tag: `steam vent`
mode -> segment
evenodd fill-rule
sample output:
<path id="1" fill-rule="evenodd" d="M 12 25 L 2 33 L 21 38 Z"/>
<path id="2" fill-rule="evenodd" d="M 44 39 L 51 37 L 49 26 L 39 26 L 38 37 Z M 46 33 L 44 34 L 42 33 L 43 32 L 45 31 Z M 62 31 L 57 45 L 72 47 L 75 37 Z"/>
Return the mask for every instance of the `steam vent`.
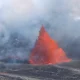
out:
<path id="1" fill-rule="evenodd" d="M 60 49 L 58 45 L 59 44 L 55 43 L 57 42 L 50 38 L 50 37 L 46 31 L 45 32 L 44 26 L 42 26 L 40 31 L 39 34 L 38 39 L 37 39 L 34 47 L 30 55 L 30 61 L 29 59 L 31 65 L 32 64 L 57 64 L 65 62 L 69 62 L 72 60 L 70 59 L 66 56 L 66 54 L 61 47 Z"/>

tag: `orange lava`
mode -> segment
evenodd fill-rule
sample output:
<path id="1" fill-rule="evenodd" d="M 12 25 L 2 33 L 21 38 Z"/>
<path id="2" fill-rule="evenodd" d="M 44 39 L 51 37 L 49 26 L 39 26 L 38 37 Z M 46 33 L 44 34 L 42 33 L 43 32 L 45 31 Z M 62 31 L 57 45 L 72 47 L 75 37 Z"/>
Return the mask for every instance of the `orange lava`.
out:
<path id="1" fill-rule="evenodd" d="M 72 60 L 68 58 L 67 57 L 65 53 L 62 48 L 59 48 L 59 47 L 55 40 L 52 40 L 48 34 L 45 30 L 43 26 L 42 27 L 39 33 L 38 39 L 37 39 L 34 47 L 31 53 L 29 61 L 30 61 L 30 64 L 56 64 L 65 62 L 69 62 Z"/>

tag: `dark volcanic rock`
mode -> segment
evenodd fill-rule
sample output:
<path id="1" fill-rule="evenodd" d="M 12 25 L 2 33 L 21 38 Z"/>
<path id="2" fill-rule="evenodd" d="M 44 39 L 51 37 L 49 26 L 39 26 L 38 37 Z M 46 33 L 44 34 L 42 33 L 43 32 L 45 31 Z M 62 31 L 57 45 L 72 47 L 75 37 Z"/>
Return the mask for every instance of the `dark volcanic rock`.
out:
<path id="1" fill-rule="evenodd" d="M 80 74 L 77 72 L 69 69 L 57 67 L 52 65 L 46 65 L 40 66 L 36 65 L 32 66 L 34 65 L 24 64 L 22 65 L 13 65 L 11 68 L 9 65 L 9 68 L 7 68 L 6 72 L 10 74 L 18 75 L 22 76 L 33 77 L 41 79 L 39 80 L 44 80 L 42 79 L 47 80 L 79 80 L 80 78 Z"/>
<path id="2" fill-rule="evenodd" d="M 64 67 L 49 65 L 36 65 L 24 64 L 20 65 L 22 64 L 5 64 L 5 68 L 6 66 L 5 70 L 4 68 L 0 68 L 0 72 L 2 73 L 6 73 L 12 75 L 16 75 L 28 77 L 34 78 L 37 79 L 35 78 L 42 80 L 80 80 L 80 72 L 78 71 L 76 71 L 72 69 Z M 19 80 L 21 78 L 17 77 L 19 78 L 16 77 L 13 77 L 12 79 L 12 76 L 10 80 Z M 11 76 L 8 76 L 4 75 L 6 76 L 2 75 L 4 76 L 0 75 L 2 76 L 0 79 L 1 80 L 2 77 L 7 77 L 8 79 L 6 80 L 9 80 L 9 77 Z"/>
<path id="3" fill-rule="evenodd" d="M 3 76 L 4 75 L 0 76 L 0 80 L 23 80 L 23 79 L 16 77 L 18 78 L 15 77 Z"/>

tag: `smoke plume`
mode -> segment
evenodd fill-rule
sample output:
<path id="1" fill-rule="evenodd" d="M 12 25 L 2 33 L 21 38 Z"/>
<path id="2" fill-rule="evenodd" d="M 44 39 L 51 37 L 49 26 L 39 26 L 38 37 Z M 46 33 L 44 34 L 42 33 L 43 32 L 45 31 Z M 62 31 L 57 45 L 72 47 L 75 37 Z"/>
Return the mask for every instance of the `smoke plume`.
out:
<path id="1" fill-rule="evenodd" d="M 80 1 L 78 0 L 0 0 L 0 58 L 3 58 L 9 56 L 18 56 L 23 59 L 23 57 L 28 58 L 30 52 L 33 47 L 39 33 L 40 27 L 41 29 L 42 23 L 45 27 L 45 28 L 53 39 L 55 39 L 59 44 L 59 46 L 63 48 L 68 56 L 71 58 L 75 59 L 79 59 L 80 55 L 80 48 L 79 50 L 80 44 L 80 10 Z"/>

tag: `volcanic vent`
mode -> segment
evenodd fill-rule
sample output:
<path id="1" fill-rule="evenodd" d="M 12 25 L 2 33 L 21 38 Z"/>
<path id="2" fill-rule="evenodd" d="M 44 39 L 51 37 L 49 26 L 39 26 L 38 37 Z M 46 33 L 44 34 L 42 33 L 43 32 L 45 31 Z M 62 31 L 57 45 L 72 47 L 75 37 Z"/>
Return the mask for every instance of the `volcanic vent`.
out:
<path id="1" fill-rule="evenodd" d="M 38 39 L 37 39 L 34 47 L 32 51 L 30 56 L 30 60 L 29 60 L 31 64 L 57 64 L 59 63 L 68 62 L 72 60 L 68 58 L 67 57 L 65 53 L 61 47 L 60 49 L 58 45 L 54 40 L 53 41 L 45 30 L 43 25 L 39 33 Z"/>

